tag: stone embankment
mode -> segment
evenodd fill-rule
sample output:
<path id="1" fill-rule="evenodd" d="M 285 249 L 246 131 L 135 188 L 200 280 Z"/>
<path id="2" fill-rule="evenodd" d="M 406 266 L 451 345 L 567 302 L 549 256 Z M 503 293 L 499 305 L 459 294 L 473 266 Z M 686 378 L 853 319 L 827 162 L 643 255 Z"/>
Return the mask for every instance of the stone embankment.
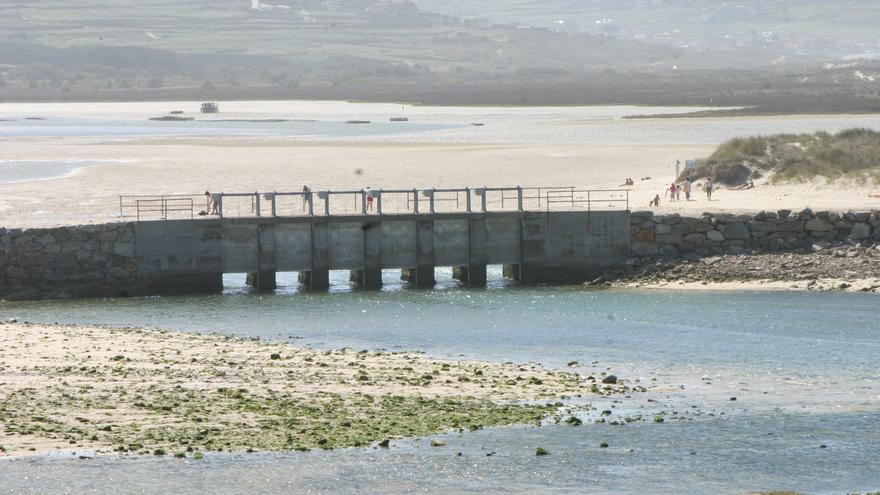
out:
<path id="1" fill-rule="evenodd" d="M 875 293 L 880 287 L 880 211 L 854 213 L 816 212 L 806 209 L 799 212 L 785 211 L 760 213 L 753 215 L 705 214 L 698 218 L 685 218 L 677 215 L 655 216 L 649 212 L 634 213 L 631 218 L 633 238 L 632 248 L 633 256 L 620 270 L 610 274 L 601 281 L 611 280 L 622 286 L 759 282 L 784 282 L 786 287 L 810 290 L 855 290 Z"/>
<path id="2" fill-rule="evenodd" d="M 75 226 L 46 229 L 0 229 L 0 298 L 17 299 L 121 296 L 135 275 L 137 267 L 135 257 L 133 224 L 129 223 Z"/>
<path id="3" fill-rule="evenodd" d="M 762 212 L 752 215 L 718 214 L 705 213 L 698 218 L 682 217 L 677 214 L 657 216 L 650 212 L 636 212 L 631 215 L 632 231 L 632 255 L 637 256 L 677 256 L 691 253 L 703 256 L 759 252 L 800 251 L 812 251 L 816 249 L 826 249 L 836 244 L 845 243 L 853 246 L 880 241 L 880 211 L 839 213 L 826 211 L 814 212 L 808 208 L 798 212 L 783 210 L 776 212 Z"/>

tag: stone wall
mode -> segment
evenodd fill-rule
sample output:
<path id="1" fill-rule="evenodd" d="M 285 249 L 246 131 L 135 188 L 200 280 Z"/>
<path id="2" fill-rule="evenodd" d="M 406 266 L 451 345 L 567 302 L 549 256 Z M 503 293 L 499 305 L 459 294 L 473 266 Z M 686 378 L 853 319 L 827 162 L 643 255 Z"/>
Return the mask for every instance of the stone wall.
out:
<path id="1" fill-rule="evenodd" d="M 808 250 L 820 250 L 836 244 L 847 243 L 851 244 L 880 242 L 880 211 L 838 213 L 826 211 L 814 212 L 808 208 L 798 212 L 783 210 L 776 212 L 761 212 L 753 215 L 719 214 L 705 213 L 699 217 L 683 217 L 677 214 L 657 215 L 652 212 L 636 212 L 631 215 L 632 251 L 633 256 L 675 256 L 691 254 L 708 256 L 727 253 L 766 252 Z"/>
<path id="2" fill-rule="evenodd" d="M 28 230 L 0 228 L 0 299 L 68 298 L 73 297 L 109 297 L 126 295 L 126 289 L 136 277 L 137 265 L 135 261 L 134 236 L 134 225 L 130 223 L 75 226 L 46 229 L 32 229 Z"/>

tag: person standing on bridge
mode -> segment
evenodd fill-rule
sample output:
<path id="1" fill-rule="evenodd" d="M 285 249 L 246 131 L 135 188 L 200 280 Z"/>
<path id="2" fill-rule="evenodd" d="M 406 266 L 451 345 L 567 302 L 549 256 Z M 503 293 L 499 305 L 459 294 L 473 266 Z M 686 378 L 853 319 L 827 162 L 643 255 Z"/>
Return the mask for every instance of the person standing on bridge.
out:
<path id="1" fill-rule="evenodd" d="M 370 187 L 366 187 L 364 191 L 365 197 L 366 195 L 367 207 L 368 211 L 372 211 L 373 209 L 374 199 L 373 195 L 372 190 Z"/>
<path id="2" fill-rule="evenodd" d="M 209 191 L 205 191 L 204 195 L 206 196 L 210 213 L 209 214 L 215 215 L 219 215 L 219 211 L 221 198 L 221 194 L 215 193 L 210 193 Z"/>
<path id="3" fill-rule="evenodd" d="M 311 189 L 308 185 L 303 185 L 302 191 L 303 195 L 302 205 L 303 211 L 306 211 L 306 209 L 308 205 L 311 200 Z"/>

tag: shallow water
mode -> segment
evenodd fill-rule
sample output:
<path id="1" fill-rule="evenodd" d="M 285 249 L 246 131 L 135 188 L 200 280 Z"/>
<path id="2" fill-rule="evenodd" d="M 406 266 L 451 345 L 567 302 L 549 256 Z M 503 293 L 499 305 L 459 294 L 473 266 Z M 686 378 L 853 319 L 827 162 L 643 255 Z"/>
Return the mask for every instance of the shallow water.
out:
<path id="1" fill-rule="evenodd" d="M 227 293 L 218 296 L 0 304 L 0 314 L 30 321 L 142 325 L 260 337 L 320 348 L 411 349 L 445 357 L 539 362 L 560 369 L 574 359 L 584 364 L 583 373 L 604 370 L 659 388 L 616 403 L 606 398 L 595 405 L 614 410 L 613 416 L 668 414 L 665 423 L 645 421 L 615 427 L 591 422 L 593 412 L 584 413 L 585 426 L 498 429 L 448 436 L 449 447 L 431 449 L 424 438 L 397 442 L 391 450 L 356 449 L 337 452 L 253 456 L 209 455 L 206 462 L 146 458 L 119 460 L 115 458 L 78 461 L 72 455 L 6 462 L 0 470 L 0 485 L 12 492 L 94 492 L 105 482 L 126 493 L 158 492 L 207 493 L 220 486 L 230 493 L 289 491 L 330 493 L 443 491 L 469 493 L 495 492 L 612 493 L 742 493 L 753 490 L 794 489 L 811 493 L 840 493 L 880 489 L 880 393 L 878 299 L 876 295 L 779 292 L 717 292 L 594 290 L 577 287 L 526 287 L 502 281 L 496 267 L 489 289 L 461 289 L 444 270 L 434 291 L 414 290 L 394 281 L 394 272 L 386 272 L 387 287 L 381 292 L 352 291 L 343 272 L 334 273 L 335 287 L 328 293 L 300 292 L 289 274 L 276 294 L 254 294 L 239 286 L 241 277 L 227 276 Z M 540 446 L 553 452 L 548 458 L 535 458 L 534 449 Z"/>
<path id="2" fill-rule="evenodd" d="M 240 494 L 265 493 L 630 493 L 674 494 L 689 493 L 735 494 L 780 488 L 805 490 L 815 494 L 875 490 L 880 463 L 880 433 L 873 426 L 880 418 L 879 414 L 867 415 L 794 416 L 789 415 L 716 418 L 683 423 L 635 424 L 624 427 L 590 426 L 521 427 L 446 435 L 447 447 L 431 448 L 427 439 L 393 442 L 390 449 L 366 449 L 274 455 L 211 455 L 203 461 L 146 458 L 74 460 L 72 455 L 2 463 L 0 486 L 10 487 L 5 493 L 105 493 L 109 485 L 115 493 L 218 493 Z M 536 457 L 533 451 L 540 446 L 552 451 L 550 456 Z M 610 444 L 608 449 L 599 448 L 602 442 Z"/>
<path id="3" fill-rule="evenodd" d="M 52 179 L 66 177 L 85 167 L 97 165 L 130 163 L 129 161 L 119 160 L 104 160 L 70 159 L 68 160 L 0 160 L 0 184 Z"/>
<path id="4" fill-rule="evenodd" d="M 880 115 L 823 115 L 653 119 L 622 119 L 632 115 L 678 114 L 711 109 L 703 107 L 575 106 L 548 107 L 442 107 L 365 103 L 314 101 L 296 101 L 274 102 L 241 101 L 223 103 L 223 113 L 189 122 L 169 122 L 149 121 L 146 117 L 164 114 L 170 108 L 194 108 L 192 103 L 170 102 L 121 104 L 0 104 L 0 137 L 108 137 L 129 138 L 167 136 L 281 137 L 312 141 L 378 141 L 452 143 L 516 143 L 610 145 L 717 144 L 735 137 L 784 133 L 834 132 L 855 127 L 880 129 Z M 289 119 L 285 122 L 247 122 L 248 119 Z M 366 120 L 372 123 L 363 125 L 345 124 L 350 120 Z M 406 116 L 409 122 L 390 122 L 390 118 Z M 46 120 L 27 120 L 35 114 Z"/>
<path id="5" fill-rule="evenodd" d="M 203 120 L 183 122 L 96 118 L 80 118 L 65 116 L 55 116 L 40 120 L 14 119 L 0 123 L 0 137 L 129 137 L 188 136 L 288 136 L 303 138 L 343 138 L 390 135 L 442 130 L 461 126 L 461 124 L 412 123 L 406 122 L 373 122 L 369 124 L 349 124 L 337 121 L 300 121 L 262 122 Z"/>

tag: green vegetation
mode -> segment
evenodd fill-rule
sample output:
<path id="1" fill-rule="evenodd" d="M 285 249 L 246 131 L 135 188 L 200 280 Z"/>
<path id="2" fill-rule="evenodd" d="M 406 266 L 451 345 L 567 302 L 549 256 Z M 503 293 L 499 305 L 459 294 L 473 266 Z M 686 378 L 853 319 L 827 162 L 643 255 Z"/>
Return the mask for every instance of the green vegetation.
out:
<path id="1" fill-rule="evenodd" d="M 202 457 L 201 452 L 299 451 L 365 446 L 400 437 L 421 437 L 453 430 L 464 431 L 515 424 L 540 424 L 547 419 L 558 422 L 572 413 L 557 398 L 588 395 L 591 379 L 571 372 L 544 370 L 532 365 L 437 361 L 410 353 L 392 353 L 343 350 L 322 352 L 240 339 L 138 330 L 89 329 L 69 327 L 40 328 L 4 326 L 0 354 L 6 376 L 25 377 L 0 384 L 0 431 L 5 434 L 4 448 L 20 454 L 34 448 L 75 449 L 91 448 L 106 452 Z M 620 384 L 601 395 L 630 394 L 636 389 Z M 444 440 L 434 439 L 433 446 L 445 445 Z M 35 357 L 32 349 L 39 345 L 41 350 Z M 124 348 L 125 359 L 117 359 Z"/>
<path id="2" fill-rule="evenodd" d="M 773 183 L 809 181 L 821 177 L 831 180 L 846 178 L 860 181 L 880 179 L 880 133 L 869 129 L 849 129 L 833 135 L 826 132 L 811 134 L 791 135 L 787 134 L 763 137 L 736 138 L 721 145 L 710 157 L 699 160 L 696 170 L 686 173 L 693 179 L 712 177 L 716 182 L 727 185 L 739 185 L 751 180 L 766 177 Z"/>

